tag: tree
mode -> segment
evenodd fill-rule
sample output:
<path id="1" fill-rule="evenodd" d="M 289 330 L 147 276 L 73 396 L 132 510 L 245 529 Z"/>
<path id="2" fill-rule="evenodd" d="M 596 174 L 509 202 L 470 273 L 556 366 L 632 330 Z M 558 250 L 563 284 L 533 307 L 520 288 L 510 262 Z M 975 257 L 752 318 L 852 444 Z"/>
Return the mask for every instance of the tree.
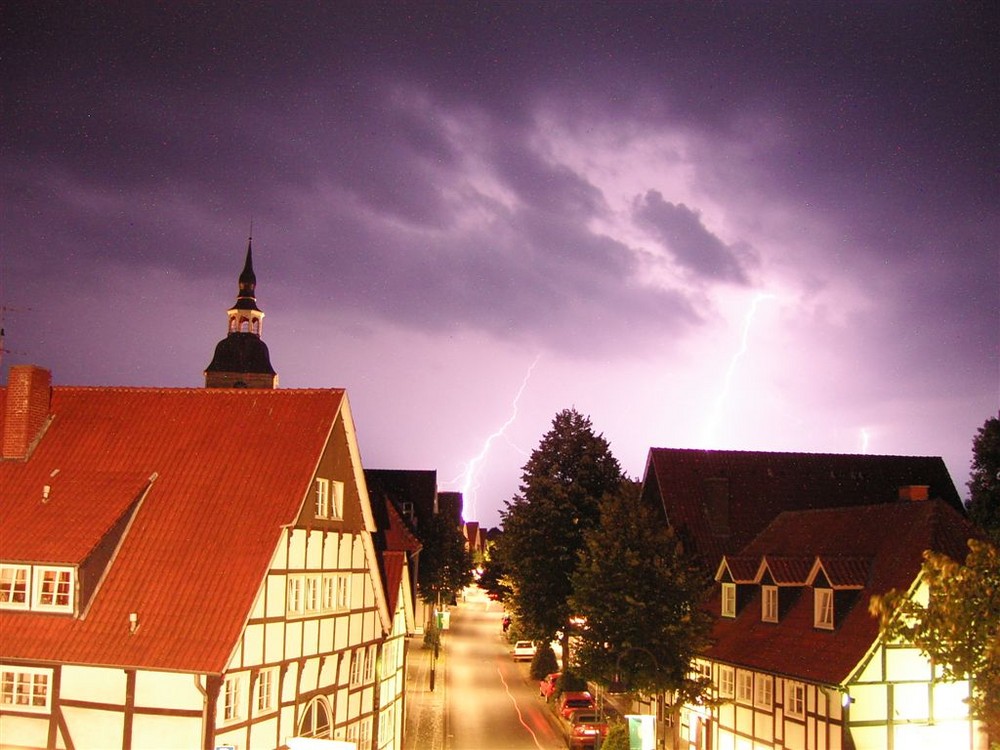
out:
<path id="1" fill-rule="evenodd" d="M 971 466 L 971 475 L 967 485 L 970 492 L 968 507 L 970 518 L 990 534 L 995 543 L 1000 543 L 1000 417 L 987 419 L 973 440 L 973 458 Z"/>
<path id="2" fill-rule="evenodd" d="M 418 577 L 418 590 L 421 597 L 425 602 L 432 604 L 437 602 L 439 597 L 447 603 L 473 581 L 472 566 L 472 556 L 466 548 L 464 537 L 458 527 L 446 514 L 437 513 L 420 528 L 419 537 L 423 546 L 419 556 Z"/>
<path id="3" fill-rule="evenodd" d="M 598 523 L 600 500 L 606 492 L 616 491 L 623 478 L 620 466 L 603 436 L 595 435 L 590 420 L 571 408 L 557 413 L 552 424 L 524 466 L 519 491 L 501 513 L 503 532 L 497 541 L 496 550 L 502 566 L 507 572 L 512 588 L 508 604 L 527 637 L 548 643 L 560 630 L 564 635 L 563 648 L 565 657 L 570 611 L 568 600 L 572 590 L 570 579 L 579 561 L 578 553 L 583 545 L 583 534 Z"/>
<path id="4" fill-rule="evenodd" d="M 490 554 L 484 561 L 481 574 L 478 581 L 478 586 L 489 594 L 489 596 L 497 601 L 505 602 L 511 594 L 512 590 L 508 582 L 507 572 L 502 563 L 495 554 Z"/>
<path id="5" fill-rule="evenodd" d="M 607 495 L 601 505 L 600 525 L 587 532 L 581 562 L 573 577 L 574 593 L 571 600 L 574 612 L 586 618 L 586 626 L 581 630 L 576 655 L 578 669 L 587 678 L 606 685 L 624 678 L 630 690 L 651 694 L 676 692 L 675 706 L 702 696 L 703 684 L 688 677 L 692 660 L 706 643 L 712 619 L 698 606 L 710 583 L 707 574 L 683 555 L 680 545 L 660 510 L 641 502 L 639 485 L 627 482 L 617 494 Z"/>
<path id="6" fill-rule="evenodd" d="M 879 618 L 884 635 L 911 643 L 940 667 L 946 680 L 970 679 L 972 692 L 969 702 L 972 715 L 985 723 L 992 739 L 1000 738 L 1000 551 L 989 543 L 971 539 L 967 542 L 970 550 L 963 565 L 940 553 L 925 551 L 921 574 L 928 591 L 926 605 L 913 596 L 893 590 L 885 595 L 872 597 L 870 609 Z"/>

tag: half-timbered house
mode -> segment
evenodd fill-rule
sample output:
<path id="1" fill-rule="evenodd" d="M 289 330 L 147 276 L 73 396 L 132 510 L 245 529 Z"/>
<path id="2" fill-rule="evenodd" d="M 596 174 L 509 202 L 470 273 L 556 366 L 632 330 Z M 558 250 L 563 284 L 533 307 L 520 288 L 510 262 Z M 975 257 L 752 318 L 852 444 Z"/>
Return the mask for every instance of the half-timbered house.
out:
<path id="1" fill-rule="evenodd" d="M 281 748 L 301 737 L 350 741 L 360 748 L 393 748 L 400 742 L 406 598 L 402 567 L 387 563 L 392 596 L 386 596 L 373 537 L 375 531 L 347 395 L 342 389 L 315 390 L 52 387 L 50 374 L 37 366 L 11 367 L 6 388 L 0 388 L 0 518 L 0 733 L 4 746 L 26 748 L 204 748 Z"/>

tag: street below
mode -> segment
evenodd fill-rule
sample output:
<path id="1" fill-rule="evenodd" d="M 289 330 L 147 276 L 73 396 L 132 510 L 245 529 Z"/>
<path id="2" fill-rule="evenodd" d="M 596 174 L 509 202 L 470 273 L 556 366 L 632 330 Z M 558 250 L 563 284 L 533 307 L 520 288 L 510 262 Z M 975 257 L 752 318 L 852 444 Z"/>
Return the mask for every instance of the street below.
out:
<path id="1" fill-rule="evenodd" d="M 445 740 L 446 750 L 564 750 L 567 742 L 557 721 L 538 693 L 538 683 L 528 678 L 529 662 L 515 662 L 510 653 L 511 648 L 502 631 L 503 606 L 484 597 L 474 597 L 451 609 L 449 629 L 443 633 L 442 647 L 447 650 Z"/>

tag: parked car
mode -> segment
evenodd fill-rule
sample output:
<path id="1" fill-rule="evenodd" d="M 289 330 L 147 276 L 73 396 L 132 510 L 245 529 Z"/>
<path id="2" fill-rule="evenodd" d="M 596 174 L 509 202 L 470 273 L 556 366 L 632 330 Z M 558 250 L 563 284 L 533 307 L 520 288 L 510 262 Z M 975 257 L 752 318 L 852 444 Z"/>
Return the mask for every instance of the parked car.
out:
<path id="1" fill-rule="evenodd" d="M 527 640 L 521 640 L 516 642 L 512 651 L 513 657 L 515 661 L 529 660 L 530 661 L 534 656 L 536 648 L 534 642 Z"/>
<path id="2" fill-rule="evenodd" d="M 557 680 L 561 677 L 562 672 L 555 672 L 547 675 L 539 682 L 539 694 L 546 699 L 546 701 L 550 700 L 555 693 Z"/>
<path id="3" fill-rule="evenodd" d="M 583 709 L 595 710 L 596 708 L 592 695 L 587 691 L 569 691 L 563 693 L 560 699 L 559 706 L 559 713 L 564 719 L 568 719 L 570 715 L 574 710 Z"/>
<path id="4" fill-rule="evenodd" d="M 596 747 L 598 738 L 606 738 L 608 731 L 608 723 L 600 719 L 596 712 L 588 710 L 572 711 L 574 720 L 571 726 L 569 741 L 569 750 L 590 750 Z"/>

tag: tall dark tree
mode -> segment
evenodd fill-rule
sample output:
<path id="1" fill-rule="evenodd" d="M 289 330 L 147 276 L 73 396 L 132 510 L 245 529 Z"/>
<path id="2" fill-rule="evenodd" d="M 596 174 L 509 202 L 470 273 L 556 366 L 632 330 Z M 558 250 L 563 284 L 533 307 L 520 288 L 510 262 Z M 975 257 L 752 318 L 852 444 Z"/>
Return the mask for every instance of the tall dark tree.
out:
<path id="1" fill-rule="evenodd" d="M 968 508 L 971 519 L 990 534 L 994 541 L 1000 543 L 1000 417 L 987 419 L 973 440 L 973 458 L 971 466 L 971 476 L 967 485 L 970 492 Z"/>
<path id="2" fill-rule="evenodd" d="M 688 701 L 701 696 L 702 686 L 688 677 L 691 661 L 707 640 L 711 618 L 698 606 L 710 582 L 706 573 L 684 556 L 661 511 L 641 502 L 637 484 L 628 483 L 616 494 L 607 496 L 601 505 L 601 524 L 586 533 L 582 560 L 573 577 L 574 593 L 570 601 L 576 613 L 586 618 L 586 627 L 579 632 L 579 645 L 576 650 L 577 668 L 582 675 L 603 685 L 622 680 L 629 690 L 652 694 L 672 691 Z"/>
<path id="3" fill-rule="evenodd" d="M 453 519 L 446 514 L 438 513 L 420 527 L 419 536 L 422 546 L 419 558 L 418 577 L 418 593 L 424 601 L 432 604 L 438 602 L 447 603 L 473 581 L 473 559 L 466 546 L 464 537 Z"/>
<path id="4" fill-rule="evenodd" d="M 497 552 L 514 589 L 507 603 L 518 619 L 519 626 L 528 637 L 548 641 L 560 630 L 567 636 L 570 611 L 568 600 L 572 590 L 571 577 L 578 563 L 584 533 L 599 522 L 599 502 L 605 493 L 617 491 L 623 479 L 620 466 L 603 436 L 594 433 L 590 419 L 570 408 L 556 414 L 549 429 L 524 466 L 520 489 L 501 514 L 503 532 L 497 542 Z"/>

